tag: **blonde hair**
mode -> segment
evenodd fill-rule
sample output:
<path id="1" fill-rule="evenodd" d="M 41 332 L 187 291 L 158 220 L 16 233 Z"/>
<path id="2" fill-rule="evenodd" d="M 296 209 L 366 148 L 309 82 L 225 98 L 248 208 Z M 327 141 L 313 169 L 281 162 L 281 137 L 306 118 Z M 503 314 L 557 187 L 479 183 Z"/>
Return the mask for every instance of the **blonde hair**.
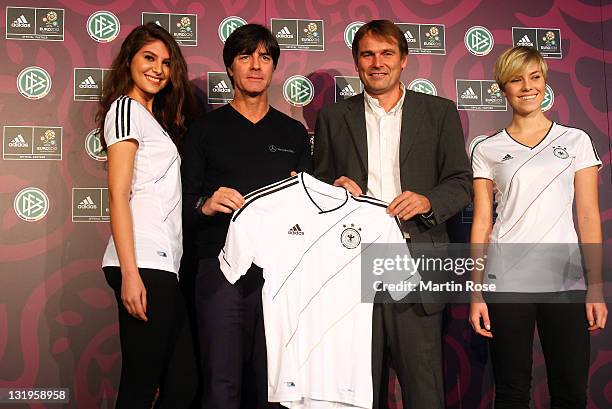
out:
<path id="1" fill-rule="evenodd" d="M 494 69 L 494 78 L 501 90 L 504 90 L 504 86 L 511 78 L 520 73 L 530 64 L 534 62 L 538 65 L 545 81 L 547 80 L 547 73 L 548 67 L 543 57 L 535 48 L 523 46 L 516 46 L 505 51 L 497 60 Z"/>

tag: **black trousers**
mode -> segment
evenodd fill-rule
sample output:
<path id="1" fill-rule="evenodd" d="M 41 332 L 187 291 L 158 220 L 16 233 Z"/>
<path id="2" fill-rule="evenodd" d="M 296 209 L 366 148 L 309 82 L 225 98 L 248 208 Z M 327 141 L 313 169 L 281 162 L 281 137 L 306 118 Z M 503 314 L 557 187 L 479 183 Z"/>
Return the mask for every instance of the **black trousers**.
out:
<path id="1" fill-rule="evenodd" d="M 499 303 L 489 302 L 488 307 L 493 337 L 490 341 L 491 352 L 495 381 L 495 409 L 529 409 L 530 391 L 532 376 L 532 354 L 534 331 L 536 323 L 545 359 L 548 385 L 551 398 L 550 409 L 578 409 L 586 407 L 588 373 L 590 361 L 590 345 L 584 303 L 578 303 Z"/>
<path id="2" fill-rule="evenodd" d="M 428 315 L 420 303 L 392 303 L 389 297 L 384 303 L 375 303 L 373 312 L 372 369 L 375 409 L 387 409 L 389 377 L 388 366 L 393 367 L 401 387 L 403 408 L 408 409 L 444 409 L 444 393 L 442 369 L 442 311 Z"/>
<path id="3" fill-rule="evenodd" d="M 263 277 L 260 269 L 253 267 L 234 285 L 229 283 L 220 269 L 218 260 L 212 258 L 199 260 L 195 286 L 195 298 L 202 364 L 203 392 L 203 409 L 258 409 L 281 407 L 276 404 L 267 404 L 267 361 L 262 304 L 262 295 Z"/>
<path id="4" fill-rule="evenodd" d="M 121 300 L 121 270 L 117 267 L 104 267 L 104 273 L 107 281 L 114 291 L 118 308 L 122 362 L 121 377 L 116 405 L 116 409 L 150 409 L 159 387 L 159 394 L 154 409 L 176 409 L 189 408 L 194 398 L 197 385 L 197 368 L 194 356 L 193 341 L 184 301 L 175 273 L 158 270 L 141 268 L 139 272 L 147 292 L 147 322 L 136 319 L 127 312 Z"/>

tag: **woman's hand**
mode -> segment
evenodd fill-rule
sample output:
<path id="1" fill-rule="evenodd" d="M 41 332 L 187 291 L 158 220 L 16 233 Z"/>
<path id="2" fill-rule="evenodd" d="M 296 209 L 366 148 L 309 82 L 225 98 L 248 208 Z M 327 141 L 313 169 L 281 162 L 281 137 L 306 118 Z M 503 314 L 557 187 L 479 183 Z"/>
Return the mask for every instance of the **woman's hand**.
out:
<path id="1" fill-rule="evenodd" d="M 471 302 L 470 305 L 469 317 L 469 321 L 473 329 L 476 333 L 480 335 L 488 338 L 492 338 L 493 336 L 490 330 L 491 328 L 487 304 L 484 302 Z M 481 317 L 484 324 L 484 328 L 481 327 Z"/>
<path id="2" fill-rule="evenodd" d="M 588 328 L 589 331 L 593 331 L 599 329 L 603 329 L 606 323 L 608 312 L 606 304 L 603 302 L 586 302 L 586 315 L 589 327 Z"/>
<path id="3" fill-rule="evenodd" d="M 147 301 L 146 296 L 146 289 L 138 272 L 130 274 L 124 274 L 122 278 L 121 297 L 123 304 L 128 312 L 134 317 L 143 321 L 148 321 L 146 314 Z"/>

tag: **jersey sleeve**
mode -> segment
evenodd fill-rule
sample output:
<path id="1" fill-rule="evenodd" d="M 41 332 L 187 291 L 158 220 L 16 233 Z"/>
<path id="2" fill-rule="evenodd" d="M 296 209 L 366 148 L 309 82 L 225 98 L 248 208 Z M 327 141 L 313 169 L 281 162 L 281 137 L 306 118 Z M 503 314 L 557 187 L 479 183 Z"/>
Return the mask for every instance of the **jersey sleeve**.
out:
<path id="1" fill-rule="evenodd" d="M 580 132 L 580 137 L 577 143 L 576 154 L 575 163 L 576 161 L 575 170 L 577 171 L 589 167 L 593 166 L 597 166 L 600 170 L 602 166 L 602 162 L 595 148 L 589 135 L 584 132 Z"/>
<path id="2" fill-rule="evenodd" d="M 108 147 L 118 142 L 130 139 L 136 140 L 139 144 L 142 142 L 143 134 L 139 125 L 139 118 L 141 115 L 141 107 L 137 106 L 138 103 L 128 97 L 121 97 L 114 102 L 106 115 L 104 129 L 104 138 Z"/>
<path id="3" fill-rule="evenodd" d="M 471 158 L 473 173 L 473 178 L 483 178 L 493 180 L 493 171 L 491 166 L 484 153 L 481 142 L 474 147 L 474 148 L 471 154 Z"/>
<path id="4" fill-rule="evenodd" d="M 243 275 L 247 272 L 254 260 L 257 252 L 257 247 L 261 240 L 258 240 L 260 221 L 260 217 L 255 209 L 248 209 L 248 212 L 239 211 L 235 213 L 230 224 L 226 238 L 226 242 L 219 255 L 220 268 L 229 282 L 233 284 Z"/>

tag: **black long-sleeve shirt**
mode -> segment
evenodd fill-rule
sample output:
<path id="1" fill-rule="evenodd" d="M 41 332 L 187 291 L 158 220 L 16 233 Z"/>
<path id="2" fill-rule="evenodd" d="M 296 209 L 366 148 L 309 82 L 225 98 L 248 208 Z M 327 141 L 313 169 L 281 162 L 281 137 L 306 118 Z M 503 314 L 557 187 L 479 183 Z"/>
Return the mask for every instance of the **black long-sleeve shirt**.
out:
<path id="1" fill-rule="evenodd" d="M 219 213 L 213 216 L 205 216 L 196 206 L 198 199 L 203 196 L 210 197 L 220 187 L 232 188 L 244 195 L 261 187 L 289 177 L 291 171 L 301 171 L 312 172 L 311 151 L 307 131 L 300 122 L 271 107 L 265 116 L 258 122 L 254 124 L 244 117 L 229 104 L 201 116 L 191 125 L 182 144 L 182 159 L 183 219 L 186 235 L 193 238 L 198 258 L 217 257 L 225 242 L 231 215 Z"/>

